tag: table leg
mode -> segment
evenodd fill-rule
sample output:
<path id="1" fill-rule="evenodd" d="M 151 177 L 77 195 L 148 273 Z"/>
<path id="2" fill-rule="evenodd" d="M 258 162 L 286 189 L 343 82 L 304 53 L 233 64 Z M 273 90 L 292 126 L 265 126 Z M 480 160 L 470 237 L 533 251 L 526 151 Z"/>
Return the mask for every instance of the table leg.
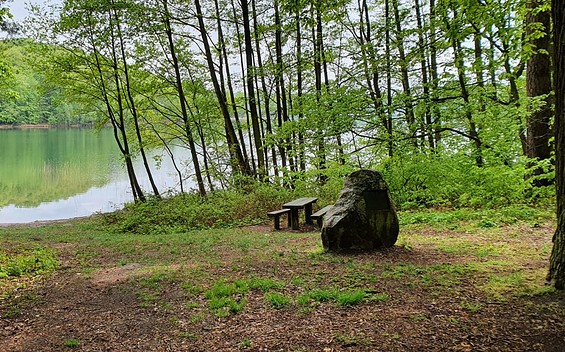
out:
<path id="1" fill-rule="evenodd" d="M 293 230 L 299 230 L 299 224 L 298 209 L 296 208 L 292 208 L 290 214 L 290 219 L 292 226 L 291 226 Z"/>
<path id="2" fill-rule="evenodd" d="M 312 217 L 311 218 L 312 212 L 312 204 L 310 203 L 305 206 L 305 220 L 306 224 L 310 224 L 309 225 L 313 224 Z"/>

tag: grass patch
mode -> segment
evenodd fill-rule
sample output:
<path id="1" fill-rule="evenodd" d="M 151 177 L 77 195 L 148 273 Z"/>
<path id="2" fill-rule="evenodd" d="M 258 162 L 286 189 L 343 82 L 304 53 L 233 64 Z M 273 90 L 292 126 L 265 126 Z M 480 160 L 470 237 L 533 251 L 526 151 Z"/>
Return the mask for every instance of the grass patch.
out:
<path id="1" fill-rule="evenodd" d="M 290 298 L 280 293 L 276 292 L 269 292 L 264 295 L 265 300 L 269 303 L 272 308 L 277 309 L 281 309 L 286 307 L 290 305 L 292 301 Z"/>
<path id="2" fill-rule="evenodd" d="M 0 253 L 0 279 L 10 277 L 31 276 L 38 275 L 55 270 L 59 267 L 60 263 L 56 258 L 53 250 L 41 248 L 17 254 L 10 254 Z"/>
<path id="3" fill-rule="evenodd" d="M 72 349 L 80 347 L 80 340 L 73 338 L 72 338 L 64 341 L 63 345 L 68 348 L 72 348 Z"/>
<path id="4" fill-rule="evenodd" d="M 298 305 L 306 306 L 314 302 L 316 303 L 333 302 L 343 307 L 356 305 L 368 300 L 384 301 L 382 294 L 373 294 L 363 290 L 341 290 L 337 288 L 327 288 L 325 289 L 317 289 L 306 292 L 298 296 L 296 300 Z"/>
<path id="5" fill-rule="evenodd" d="M 334 336 L 334 341 L 341 345 L 341 347 L 348 348 L 346 347 L 365 346 L 370 345 L 371 341 L 363 334 L 355 334 L 339 333 Z"/>

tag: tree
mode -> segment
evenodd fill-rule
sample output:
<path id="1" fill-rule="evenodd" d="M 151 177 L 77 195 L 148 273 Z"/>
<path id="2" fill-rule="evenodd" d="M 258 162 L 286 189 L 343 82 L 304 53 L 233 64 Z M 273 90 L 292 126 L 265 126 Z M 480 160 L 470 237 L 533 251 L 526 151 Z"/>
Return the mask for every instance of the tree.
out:
<path id="1" fill-rule="evenodd" d="M 0 32 L 5 32 L 9 34 L 16 34 L 19 29 L 18 25 L 11 21 L 12 15 L 9 10 L 9 8 L 5 7 L 6 3 L 13 1 L 11 0 L 0 0 Z"/>
<path id="2" fill-rule="evenodd" d="M 170 20 L 170 14 L 168 6 L 168 0 L 162 0 L 163 10 L 163 20 L 165 28 L 171 61 L 175 74 L 175 80 L 174 85 L 178 93 L 179 103 L 181 110 L 185 133 L 188 140 L 193 165 L 200 195 L 205 196 L 206 192 L 199 163 L 195 144 L 191 127 L 190 126 L 185 93 L 182 82 L 183 81 L 178 58 L 176 51 L 177 50 L 173 38 L 173 31 Z"/>
<path id="3" fill-rule="evenodd" d="M 529 42 L 527 48 L 532 51 L 527 62 L 526 79 L 526 89 L 528 97 L 542 99 L 540 108 L 535 107 L 527 121 L 527 157 L 539 160 L 545 160 L 551 158 L 551 149 L 549 141 L 551 136 L 550 119 L 552 115 L 550 94 L 552 89 L 551 76 L 550 43 L 550 11 L 543 0 L 530 0 L 527 5 L 528 12 L 526 18 L 525 34 Z M 533 185 L 547 185 L 547 180 L 538 180 Z M 537 174 L 543 173 L 542 168 L 538 168 L 533 172 Z"/>
<path id="4" fill-rule="evenodd" d="M 555 121 L 554 125 L 555 135 L 556 182 L 557 198 L 557 228 L 553 238 L 553 247 L 550 259 L 550 266 L 547 280 L 553 284 L 556 288 L 561 290 L 565 289 L 565 0 L 552 0 L 552 6 L 553 28 L 553 40 L 555 107 Z"/>
<path id="5" fill-rule="evenodd" d="M 195 0 L 194 3 L 198 25 L 198 30 L 201 36 L 211 81 L 212 81 L 215 93 L 224 119 L 227 143 L 229 148 L 230 158 L 235 172 L 244 175 L 253 176 L 251 169 L 244 158 L 230 115 L 225 92 L 221 87 L 217 77 L 214 60 L 212 55 L 212 51 L 208 37 L 209 36 L 204 21 L 204 16 L 201 5 L 200 0 Z"/>

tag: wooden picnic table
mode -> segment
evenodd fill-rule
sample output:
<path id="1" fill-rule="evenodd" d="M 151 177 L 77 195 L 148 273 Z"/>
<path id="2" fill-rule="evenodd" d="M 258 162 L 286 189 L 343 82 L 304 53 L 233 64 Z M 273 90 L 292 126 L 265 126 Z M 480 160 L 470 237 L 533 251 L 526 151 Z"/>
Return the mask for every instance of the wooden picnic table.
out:
<path id="1" fill-rule="evenodd" d="M 299 226 L 298 211 L 304 207 L 305 213 L 305 220 L 306 224 L 313 224 L 312 217 L 312 206 L 318 199 L 314 197 L 303 197 L 284 204 L 281 206 L 291 210 L 290 218 L 291 222 L 291 228 L 294 230 L 298 230 Z"/>

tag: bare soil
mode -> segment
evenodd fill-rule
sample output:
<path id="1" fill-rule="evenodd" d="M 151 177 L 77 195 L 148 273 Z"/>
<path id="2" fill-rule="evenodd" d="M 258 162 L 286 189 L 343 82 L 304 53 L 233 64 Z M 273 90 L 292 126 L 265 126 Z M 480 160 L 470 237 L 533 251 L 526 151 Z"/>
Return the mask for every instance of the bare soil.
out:
<path id="1" fill-rule="evenodd" d="M 110 256 L 98 258 L 100 269 L 89 274 L 82 273 L 76 260 L 69 254 L 62 267 L 52 275 L 18 291 L 2 304 L 1 311 L 5 317 L 0 320 L 0 351 L 152 351 L 422 351 L 565 351 L 565 297 L 560 293 L 529 297 L 510 297 L 506 300 L 494 300 L 477 289 L 474 281 L 481 278 L 467 277 L 454 288 L 423 287 L 402 279 L 379 280 L 374 289 L 379 292 L 387 292 L 391 298 L 388 302 L 368 301 L 349 307 L 340 307 L 333 303 L 313 303 L 306 310 L 291 306 L 275 310 L 266 303 L 261 292 L 252 291 L 246 297 L 247 302 L 243 311 L 223 318 L 206 313 L 206 303 L 203 297 L 198 307 L 187 305 L 187 292 L 175 280 L 159 282 L 160 298 L 145 305 L 140 304 L 139 292 L 144 289 L 136 279 L 147 274 L 147 266 L 135 263 L 120 265 Z M 381 252 L 360 254 L 354 257 L 360 263 L 391 263 L 408 262 L 420 265 L 462 262 L 461 257 L 423 246 L 411 248 L 397 246 Z M 291 278 L 298 272 L 313 270 L 311 261 L 303 261 L 291 268 L 277 267 L 279 275 Z M 316 271 L 330 277 L 332 272 L 338 272 L 343 264 L 326 261 L 316 264 Z M 259 274 L 272 272 L 273 268 L 263 262 L 244 269 Z M 551 239 L 551 229 L 545 229 L 532 245 L 542 245 Z M 236 269 L 228 259 L 227 266 L 210 267 L 211 275 Z M 276 236 L 267 225 L 249 228 L 255 232 Z M 298 233 L 295 241 L 312 242 L 312 236 L 302 237 Z M 183 270 L 184 266 L 172 264 L 170 270 Z M 80 341 L 79 346 L 72 347 L 71 338 Z M 463 301 L 476 308 L 464 309 Z M 546 265 L 542 262 L 531 262 L 531 266 Z M 18 314 L 7 314 L 16 308 Z"/>

